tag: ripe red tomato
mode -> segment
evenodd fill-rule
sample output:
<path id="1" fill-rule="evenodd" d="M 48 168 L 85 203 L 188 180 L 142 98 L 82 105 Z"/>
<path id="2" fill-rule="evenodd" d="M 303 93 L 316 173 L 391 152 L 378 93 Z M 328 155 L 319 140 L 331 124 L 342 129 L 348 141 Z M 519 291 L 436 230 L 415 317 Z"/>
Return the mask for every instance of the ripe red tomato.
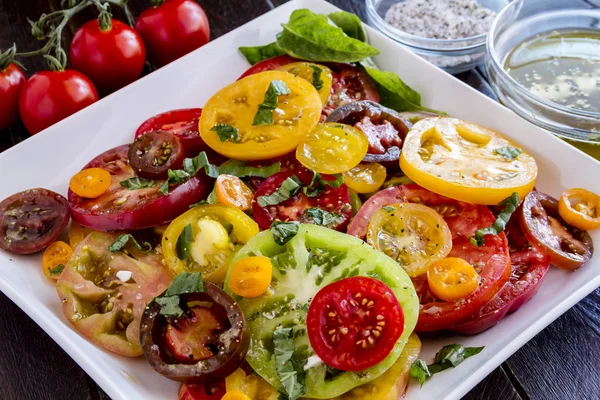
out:
<path id="1" fill-rule="evenodd" d="M 0 129 L 8 128 L 16 122 L 18 118 L 19 95 L 23 86 L 26 81 L 25 75 L 20 67 L 13 63 L 3 70 L 0 70 Z"/>
<path id="2" fill-rule="evenodd" d="M 251 75 L 265 71 L 276 70 L 284 65 L 299 61 L 299 60 L 288 55 L 281 55 L 266 59 L 261 61 L 255 64 L 245 71 L 238 79 L 239 80 Z"/>
<path id="3" fill-rule="evenodd" d="M 218 381 L 205 384 L 182 384 L 179 391 L 179 400 L 220 400 L 225 395 L 226 391 L 224 379 Z"/>
<path id="4" fill-rule="evenodd" d="M 70 48 L 70 58 L 72 67 L 88 76 L 102 94 L 108 94 L 125 86 L 139 78 L 144 68 L 146 53 L 144 43 L 136 31 L 124 23 L 113 19 L 111 27 L 106 30 L 102 30 L 97 20 L 90 21 L 83 25 L 74 35 Z"/>
<path id="5" fill-rule="evenodd" d="M 93 103 L 98 100 L 98 94 L 92 82 L 84 75 L 74 70 L 67 70 L 61 71 L 42 71 L 35 74 L 26 82 L 21 92 L 19 100 L 19 113 L 27 130 L 33 135 Z"/>
<path id="6" fill-rule="evenodd" d="M 138 18 L 135 25 L 135 29 L 143 39 L 148 51 L 149 58 L 152 63 L 163 66 L 196 49 L 207 43 L 210 37 L 209 22 L 202 8 L 194 0 L 166 0 L 163 4 L 146 9 Z"/>

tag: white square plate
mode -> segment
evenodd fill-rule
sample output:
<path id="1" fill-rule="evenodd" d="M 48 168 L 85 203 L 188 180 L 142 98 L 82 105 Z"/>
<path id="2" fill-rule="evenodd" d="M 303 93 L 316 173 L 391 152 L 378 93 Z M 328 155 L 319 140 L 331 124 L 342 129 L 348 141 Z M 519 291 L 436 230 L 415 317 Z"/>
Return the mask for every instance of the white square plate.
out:
<path id="1" fill-rule="evenodd" d="M 338 9 L 322 0 L 294 0 L 231 32 L 173 63 L 151 74 L 20 144 L 0 154 L 0 199 L 27 188 L 42 187 L 66 194 L 68 179 L 89 160 L 104 150 L 131 141 L 136 127 L 149 116 L 171 109 L 202 106 L 211 95 L 223 86 L 235 80 L 249 66 L 236 49 L 241 45 L 255 45 L 270 43 L 294 9 L 308 8 L 315 12 L 328 13 Z M 382 69 L 393 71 L 421 94 L 425 105 L 497 130 L 521 145 L 536 158 L 540 170 L 537 187 L 557 197 L 569 187 L 583 187 L 600 194 L 600 164 L 588 156 L 520 118 L 515 114 L 415 55 L 373 29 L 367 28 L 372 44 L 382 52 L 374 59 Z M 157 375 L 143 358 L 129 359 L 111 354 L 96 347 L 77 334 L 63 315 L 54 286 L 40 271 L 40 256 L 16 256 L 0 251 L 0 289 L 35 321 L 114 399 L 176 399 L 178 384 Z M 407 399 L 458 399 L 467 392 L 531 338 L 577 302 L 600 285 L 600 255 L 596 254 L 586 266 L 575 272 L 565 272 L 552 267 L 537 295 L 518 312 L 506 318 L 498 325 L 482 334 L 470 337 L 452 337 L 437 341 L 425 341 L 422 357 L 429 362 L 443 344 L 455 342 L 470 346 L 486 346 L 482 353 L 467 360 L 457 368 L 436 375 L 420 389 L 414 383 L 409 389 Z M 600 243 L 600 231 L 592 234 L 595 243 Z"/>

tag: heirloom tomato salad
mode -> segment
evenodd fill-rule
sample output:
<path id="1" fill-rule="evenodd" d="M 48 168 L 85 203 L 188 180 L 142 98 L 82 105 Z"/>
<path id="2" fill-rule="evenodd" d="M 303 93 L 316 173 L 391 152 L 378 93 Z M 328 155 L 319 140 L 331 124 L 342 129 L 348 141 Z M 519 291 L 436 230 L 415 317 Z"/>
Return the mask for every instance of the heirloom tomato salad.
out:
<path id="1" fill-rule="evenodd" d="M 594 251 L 588 231 L 600 227 L 600 197 L 582 188 L 569 189 L 557 198 L 535 189 L 538 166 L 528 151 L 492 129 L 422 106 L 420 96 L 393 73 L 378 70 L 369 58 L 378 52 L 369 45 L 357 16 L 342 12 L 325 16 L 297 9 L 272 44 L 239 49 L 252 65 L 236 82 L 228 82 L 201 107 L 167 111 L 140 123 L 129 144 L 102 150 L 71 178 L 67 197 L 39 187 L 16 194 L 0 202 L 1 225 L 0 248 L 19 255 L 43 251 L 41 270 L 54 282 L 65 317 L 80 334 L 99 347 L 126 357 L 144 356 L 157 373 L 182 383 L 178 396 L 181 400 L 374 399 L 393 400 L 403 398 L 410 376 L 424 384 L 426 379 L 483 350 L 457 344 L 445 345 L 428 364 L 419 358 L 421 333 L 430 336 L 445 332 L 474 335 L 491 327 L 534 295 L 551 265 L 571 271 L 584 266 Z M 57 240 L 69 223 L 68 242 Z"/>

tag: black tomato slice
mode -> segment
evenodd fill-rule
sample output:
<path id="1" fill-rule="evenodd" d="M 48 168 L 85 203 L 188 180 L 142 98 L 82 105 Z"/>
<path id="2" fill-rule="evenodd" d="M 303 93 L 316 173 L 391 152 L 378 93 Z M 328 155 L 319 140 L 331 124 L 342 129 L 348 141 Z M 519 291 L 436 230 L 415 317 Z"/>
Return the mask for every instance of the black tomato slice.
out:
<path id="1" fill-rule="evenodd" d="M 361 371 L 379 363 L 389 354 L 402 334 L 404 327 L 404 315 L 401 307 L 392 290 L 379 280 L 366 277 L 353 277 L 339 280 L 324 287 L 316 294 L 310 304 L 307 315 L 307 333 L 313 349 L 326 365 L 345 371 Z"/>
<path id="2" fill-rule="evenodd" d="M 308 197 L 302 189 L 310 185 L 314 174 L 305 168 L 299 168 L 280 172 L 266 179 L 255 192 L 252 204 L 252 210 L 254 218 L 262 230 L 268 229 L 274 221 L 298 221 L 302 223 L 317 224 L 323 221 L 323 226 L 341 231 L 346 227 L 350 219 L 352 210 L 347 186 L 343 184 L 337 188 L 332 188 L 325 185 L 325 189 L 315 197 Z M 262 207 L 258 202 L 258 198 L 270 195 L 277 191 L 285 180 L 294 175 L 299 179 L 303 187 L 293 196 L 279 204 Z M 329 214 L 324 218 L 315 218 L 315 214 L 309 209 L 319 209 Z M 336 179 L 330 175 L 321 175 L 323 180 L 331 181 Z"/>
<path id="3" fill-rule="evenodd" d="M 36 188 L 13 194 L 0 202 L 0 248 L 15 254 L 30 254 L 42 250 L 56 240 L 67 226 L 70 216 L 69 205 L 66 199 L 61 195 L 43 188 Z"/>
<path id="4" fill-rule="evenodd" d="M 151 131 L 139 137 L 129 146 L 128 157 L 130 165 L 138 174 L 141 177 L 149 179 L 167 179 L 169 169 L 177 169 L 181 168 L 184 158 L 184 152 L 183 147 L 180 141 L 174 134 L 164 131 Z"/>
<path id="5" fill-rule="evenodd" d="M 551 264 L 562 269 L 575 270 L 587 262 L 593 254 L 593 243 L 589 234 L 585 231 L 577 228 L 567 223 L 560 217 L 558 209 L 558 200 L 546 194 L 536 191 L 532 191 L 525 197 L 519 217 L 520 226 L 530 243 L 543 254 L 549 256 Z"/>
<path id="6" fill-rule="evenodd" d="M 353 102 L 365 100 L 370 100 L 379 104 L 380 97 L 372 80 L 364 70 L 358 67 L 349 64 L 327 63 L 326 65 L 333 71 L 332 88 L 332 92 L 327 103 L 323 106 L 323 115 L 325 118 L 330 115 L 332 111 L 342 105 Z"/>
<path id="7" fill-rule="evenodd" d="M 217 286 L 208 282 L 204 282 L 204 292 L 180 294 L 180 305 L 185 313 L 182 318 L 174 319 L 160 314 L 160 305 L 154 301 L 147 307 L 142 317 L 140 333 L 140 340 L 144 354 L 155 370 L 170 379 L 190 383 L 200 383 L 216 381 L 229 375 L 242 365 L 248 349 L 250 338 L 246 329 L 247 323 L 239 305 L 227 294 Z"/>
<path id="8" fill-rule="evenodd" d="M 375 162 L 380 163 L 389 168 L 398 168 L 398 161 L 403 141 L 412 125 L 408 120 L 400 116 L 400 114 L 393 110 L 382 106 L 375 102 L 366 100 L 342 105 L 333 111 L 327 118 L 327 122 L 338 122 L 354 126 L 363 132 L 369 140 L 369 146 L 367 154 L 362 161 L 366 162 Z"/>

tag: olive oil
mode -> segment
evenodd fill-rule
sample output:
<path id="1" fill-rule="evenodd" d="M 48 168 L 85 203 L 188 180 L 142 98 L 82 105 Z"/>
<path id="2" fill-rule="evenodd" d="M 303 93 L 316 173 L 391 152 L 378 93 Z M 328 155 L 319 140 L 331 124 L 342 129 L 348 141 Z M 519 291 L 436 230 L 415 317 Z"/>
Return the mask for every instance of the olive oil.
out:
<path id="1" fill-rule="evenodd" d="M 531 38 L 518 45 L 508 56 L 505 65 L 506 71 L 521 85 L 536 95 L 569 108 L 591 112 L 600 113 L 600 30 L 561 30 L 544 33 Z"/>

